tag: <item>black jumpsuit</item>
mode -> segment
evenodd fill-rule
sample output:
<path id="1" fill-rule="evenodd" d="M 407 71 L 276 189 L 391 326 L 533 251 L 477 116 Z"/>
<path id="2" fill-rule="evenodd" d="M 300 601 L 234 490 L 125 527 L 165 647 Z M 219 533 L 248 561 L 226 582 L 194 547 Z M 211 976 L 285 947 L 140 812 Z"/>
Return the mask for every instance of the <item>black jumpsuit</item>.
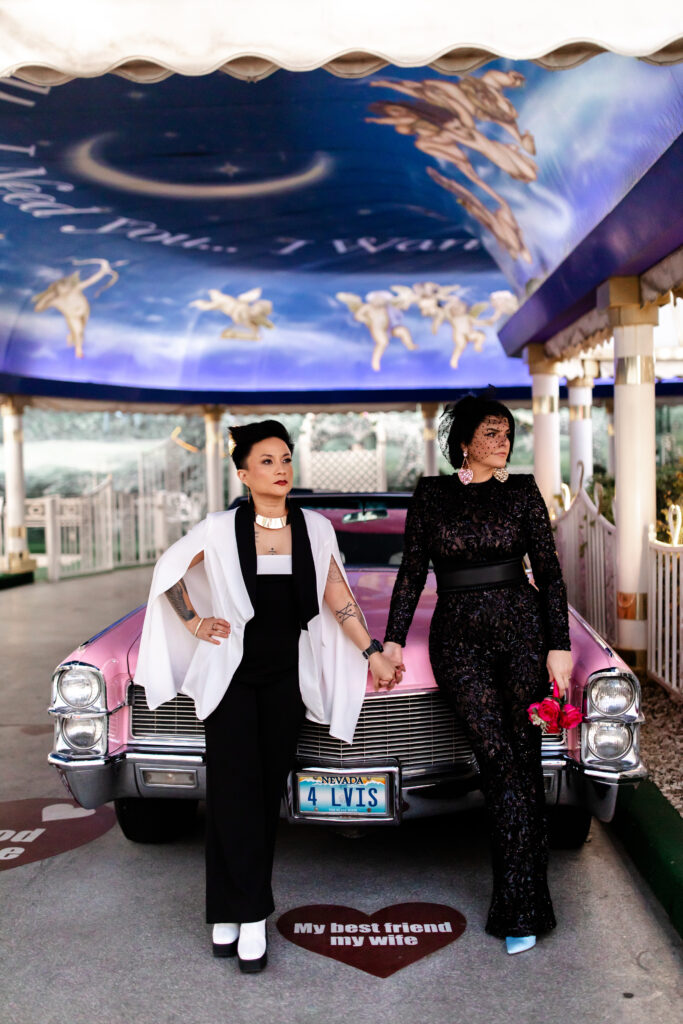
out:
<path id="1" fill-rule="evenodd" d="M 299 691 L 298 646 L 301 626 L 295 581 L 292 574 L 256 574 L 250 586 L 254 615 L 245 628 L 243 657 L 220 704 L 205 720 L 207 778 L 206 877 L 206 922 L 248 922 L 264 920 L 274 909 L 271 881 L 275 843 L 283 785 L 294 760 L 297 738 L 306 711 Z"/>
<path id="2" fill-rule="evenodd" d="M 505 561 L 528 553 L 538 591 L 526 581 L 439 594 L 430 629 L 429 652 L 435 679 L 445 699 L 464 723 L 479 766 L 488 815 L 493 868 L 493 893 L 486 930 L 497 937 L 540 934 L 554 927 L 555 919 L 546 880 L 547 852 L 541 760 L 541 730 L 529 722 L 526 709 L 530 703 L 548 695 L 549 683 L 546 661 L 548 649 L 570 649 L 566 594 L 545 504 L 532 475 L 510 475 L 505 483 L 495 480 L 465 485 L 456 476 L 423 478 L 418 485 L 407 516 L 403 559 L 395 582 L 385 640 L 403 645 L 432 560 L 436 571 Z"/>

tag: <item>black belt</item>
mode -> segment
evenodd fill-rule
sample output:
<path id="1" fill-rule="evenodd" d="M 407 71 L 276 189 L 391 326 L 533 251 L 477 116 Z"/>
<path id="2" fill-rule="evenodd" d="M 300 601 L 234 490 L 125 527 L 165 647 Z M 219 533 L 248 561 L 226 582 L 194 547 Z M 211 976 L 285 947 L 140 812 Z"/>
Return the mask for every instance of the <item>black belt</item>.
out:
<path id="1" fill-rule="evenodd" d="M 483 588 L 491 586 L 510 585 L 526 581 L 526 575 L 521 559 L 513 559 L 494 563 L 483 563 L 460 568 L 435 567 L 437 582 L 437 594 L 462 590 Z"/>

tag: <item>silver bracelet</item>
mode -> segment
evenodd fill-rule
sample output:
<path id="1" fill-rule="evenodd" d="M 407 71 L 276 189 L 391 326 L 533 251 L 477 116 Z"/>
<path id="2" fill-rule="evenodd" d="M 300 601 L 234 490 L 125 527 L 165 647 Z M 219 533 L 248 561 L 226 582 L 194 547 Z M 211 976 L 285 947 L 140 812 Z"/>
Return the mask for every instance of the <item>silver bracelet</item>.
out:
<path id="1" fill-rule="evenodd" d="M 196 639 L 198 631 L 201 626 L 201 625 L 204 620 L 204 618 L 200 618 L 198 623 L 194 631 L 193 635 Z"/>

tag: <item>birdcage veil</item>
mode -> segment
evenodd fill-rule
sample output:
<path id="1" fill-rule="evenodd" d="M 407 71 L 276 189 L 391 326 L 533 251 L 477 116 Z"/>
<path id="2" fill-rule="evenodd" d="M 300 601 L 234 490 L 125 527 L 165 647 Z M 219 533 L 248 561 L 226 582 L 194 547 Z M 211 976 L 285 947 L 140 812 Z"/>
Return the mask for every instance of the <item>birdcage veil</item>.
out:
<path id="1" fill-rule="evenodd" d="M 479 394 L 472 392 L 455 402 L 445 406 L 437 427 L 437 439 L 443 454 L 456 471 L 462 465 L 463 457 L 461 445 L 469 443 L 476 429 L 486 417 L 507 418 L 510 428 L 510 455 L 513 448 L 515 431 L 514 418 L 510 410 L 496 398 L 496 388 L 490 385 L 485 391 Z"/>

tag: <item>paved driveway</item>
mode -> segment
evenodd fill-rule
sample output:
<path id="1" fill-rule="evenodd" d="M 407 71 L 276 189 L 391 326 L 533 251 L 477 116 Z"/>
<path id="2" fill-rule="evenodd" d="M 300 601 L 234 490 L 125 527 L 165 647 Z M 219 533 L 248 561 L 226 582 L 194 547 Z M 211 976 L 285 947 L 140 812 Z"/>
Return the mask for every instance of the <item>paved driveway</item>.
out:
<path id="1" fill-rule="evenodd" d="M 183 842 L 157 847 L 132 844 L 103 818 L 94 838 L 63 853 L 1 871 L 2 913 L 0 920 L 0 1020 L 5 1024 L 262 1024 L 368 1024 L 386 1020 L 394 1024 L 493 1024 L 498 1021 L 532 1024 L 570 1018 L 605 1024 L 670 1024 L 681 1019 L 681 942 L 608 830 L 595 823 L 589 843 L 579 852 L 554 852 L 550 874 L 559 927 L 530 953 L 508 958 L 501 943 L 483 932 L 490 882 L 482 815 L 473 814 L 377 830 L 362 839 L 347 839 L 330 830 L 281 826 L 274 883 L 278 908 L 270 926 L 270 965 L 262 976 L 241 976 L 234 961 L 216 961 L 210 954 L 209 931 L 203 920 L 203 862 L 201 832 Z M 0 592 L 3 650 L 0 672 L 0 735 L 3 739 L 0 808 L 5 823 L 30 805 L 13 802 L 39 797 L 50 828 L 87 829 L 94 816 L 55 823 L 65 812 L 66 793 L 44 759 L 52 741 L 45 711 L 51 667 L 75 644 L 144 599 L 150 575 L 148 570 L 130 571 Z M 447 905 L 465 916 L 468 926 L 460 938 L 383 979 L 288 942 L 273 925 L 279 915 L 308 904 L 344 905 L 368 913 L 410 901 Z M 17 823 L 27 830 L 28 816 Z"/>

